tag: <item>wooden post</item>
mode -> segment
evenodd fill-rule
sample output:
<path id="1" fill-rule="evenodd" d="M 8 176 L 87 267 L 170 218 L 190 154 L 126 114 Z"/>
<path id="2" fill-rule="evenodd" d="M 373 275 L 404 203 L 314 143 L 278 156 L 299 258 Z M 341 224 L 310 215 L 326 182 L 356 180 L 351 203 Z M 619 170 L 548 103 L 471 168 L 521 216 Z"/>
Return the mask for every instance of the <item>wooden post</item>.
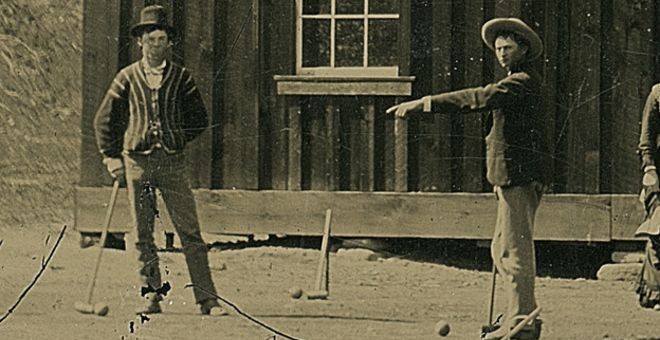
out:
<path id="1" fill-rule="evenodd" d="M 196 84 L 201 94 L 209 115 L 209 128 L 186 148 L 189 177 L 194 188 L 211 188 L 213 132 L 219 130 L 213 126 L 215 122 L 213 112 L 217 109 L 213 104 L 213 88 L 215 64 L 213 57 L 214 41 L 213 30 L 209 28 L 209 24 L 213 27 L 214 22 L 213 9 L 214 3 L 208 0 L 200 1 L 173 4 L 172 14 L 184 25 L 179 31 L 181 41 L 176 45 L 175 54 L 179 54 L 177 59 L 184 59 L 187 66 L 194 76 Z"/>
<path id="2" fill-rule="evenodd" d="M 122 17 L 122 8 L 119 1 L 112 1 L 95 4 L 83 1 L 83 34 L 84 54 L 82 60 L 82 75 L 83 79 L 82 94 L 83 107 L 80 127 L 82 134 L 80 157 L 84 161 L 80 163 L 80 177 L 79 184 L 83 186 L 96 186 L 112 183 L 101 161 L 102 157 L 98 149 L 94 135 L 94 119 L 98 108 L 107 90 L 120 66 L 119 54 L 122 44 L 126 42 L 127 38 L 122 37 L 120 30 Z"/>
<path id="3" fill-rule="evenodd" d="M 600 126 L 601 110 L 599 98 L 601 90 L 601 55 L 602 47 L 600 35 L 601 29 L 601 1 L 589 0 L 587 1 L 570 1 L 570 28 L 569 32 L 570 54 L 568 59 L 569 75 L 569 106 L 567 131 L 568 149 L 568 170 L 567 191 L 572 192 L 597 193 L 601 190 L 598 181 L 600 162 L 600 144 L 601 130 Z"/>
<path id="4" fill-rule="evenodd" d="M 216 1 L 216 5 L 222 4 L 227 12 L 221 17 L 216 20 L 226 20 L 224 34 L 232 39 L 224 50 L 222 76 L 220 80 L 224 89 L 224 107 L 218 109 L 223 110 L 222 129 L 223 140 L 222 145 L 222 180 L 224 188 L 259 189 L 259 148 L 260 104 L 259 97 L 262 90 L 259 85 L 260 73 L 260 59 L 257 50 L 260 42 L 256 39 L 259 28 L 258 9 L 257 2 L 253 1 L 232 1 L 228 5 L 221 1 Z"/>
<path id="5" fill-rule="evenodd" d="M 288 104 L 288 141 L 289 145 L 288 150 L 288 190 L 301 190 L 301 163 L 302 141 L 301 110 L 298 97 L 287 97 L 286 101 Z"/>
<path id="6" fill-rule="evenodd" d="M 362 190 L 367 191 L 375 191 L 375 178 L 374 174 L 375 168 L 375 111 L 376 113 L 375 104 L 375 99 L 371 95 L 368 99 L 366 116 L 364 122 L 365 126 L 363 132 L 366 139 L 364 143 L 366 147 L 366 164 L 363 162 L 363 169 L 364 173 Z"/>
<path id="7" fill-rule="evenodd" d="M 394 137 L 395 141 L 394 150 L 394 161 L 395 191 L 400 192 L 408 192 L 408 187 L 407 179 L 408 177 L 407 165 L 408 155 L 408 123 L 406 119 L 397 117 L 394 123 Z"/>
<path id="8" fill-rule="evenodd" d="M 462 190 L 468 192 L 482 192 L 484 188 L 485 168 L 485 151 L 483 133 L 483 122 L 485 117 L 483 113 L 473 113 L 461 117 L 463 121 L 463 131 Z M 464 20 L 466 33 L 464 43 L 464 87 L 478 86 L 484 83 L 484 53 L 487 49 L 481 40 L 480 36 L 471 32 L 479 32 L 484 14 L 486 1 L 481 0 L 472 0 L 464 2 L 465 16 Z"/>
<path id="9" fill-rule="evenodd" d="M 341 140 L 340 136 L 339 117 L 339 113 L 337 110 L 336 99 L 330 96 L 327 97 L 325 121 L 326 121 L 326 138 L 325 140 L 327 144 L 325 150 L 325 176 L 326 190 L 332 191 L 339 189 L 339 173 L 338 164 L 339 152 Z"/>
<path id="10" fill-rule="evenodd" d="M 654 81 L 654 69 L 653 56 L 658 54 L 654 51 L 655 44 L 648 43 L 655 40 L 653 34 L 659 34 L 655 28 L 657 2 L 640 2 L 638 6 L 629 6 L 624 0 L 614 0 L 609 10 L 613 15 L 609 38 L 603 42 L 608 46 L 604 56 L 605 68 L 611 72 L 609 82 L 601 85 L 601 89 L 613 89 L 609 95 L 613 103 L 608 113 L 605 108 L 600 109 L 609 115 L 607 120 L 602 119 L 607 130 L 601 131 L 602 136 L 609 137 L 609 147 L 601 144 L 605 160 L 601 162 L 606 169 L 611 163 L 612 169 L 609 175 L 611 183 L 610 190 L 602 188 L 601 192 L 634 193 L 638 191 L 641 180 L 638 155 L 631 151 L 636 149 L 638 141 L 639 123 L 644 103 Z M 642 53 L 628 53 L 633 50 Z"/>
<path id="11" fill-rule="evenodd" d="M 452 120 L 449 114 L 438 113 L 433 115 L 432 121 L 420 123 L 422 134 L 429 134 L 420 140 L 420 152 L 419 163 L 420 173 L 419 186 L 420 190 L 448 192 L 452 190 Z M 451 46 L 453 37 L 451 33 L 452 27 L 452 3 L 448 1 L 434 1 L 432 5 L 432 46 Z M 432 48 L 432 93 L 439 93 L 451 90 L 452 86 L 452 51 L 448 48 Z M 433 157 L 428 157 L 422 153 L 431 153 Z"/>

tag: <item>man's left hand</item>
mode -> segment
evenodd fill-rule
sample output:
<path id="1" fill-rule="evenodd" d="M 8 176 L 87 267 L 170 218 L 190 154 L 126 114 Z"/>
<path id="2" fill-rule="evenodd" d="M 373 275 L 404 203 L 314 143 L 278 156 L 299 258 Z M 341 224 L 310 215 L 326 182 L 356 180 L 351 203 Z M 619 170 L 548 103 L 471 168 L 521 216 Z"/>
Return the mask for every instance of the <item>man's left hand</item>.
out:
<path id="1" fill-rule="evenodd" d="M 402 118 L 406 118 L 411 113 L 422 111 L 423 107 L 423 100 L 421 99 L 405 102 L 395 105 L 387 109 L 386 113 L 390 114 L 390 113 L 394 112 L 396 117 Z"/>

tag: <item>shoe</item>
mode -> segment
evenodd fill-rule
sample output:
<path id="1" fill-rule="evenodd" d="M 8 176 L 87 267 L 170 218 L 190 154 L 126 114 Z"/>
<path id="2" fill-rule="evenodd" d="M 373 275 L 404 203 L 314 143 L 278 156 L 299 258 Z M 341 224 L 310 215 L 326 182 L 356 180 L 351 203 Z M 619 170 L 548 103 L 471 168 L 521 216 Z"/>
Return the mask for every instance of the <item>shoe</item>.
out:
<path id="1" fill-rule="evenodd" d="M 515 340 L 539 340 L 541 332 L 542 320 L 538 319 L 534 319 L 531 324 L 526 325 L 515 335 L 510 339 Z M 523 320 L 525 316 L 514 317 L 512 324 L 516 325 Z M 510 327 L 512 328 L 516 326 Z"/>
<path id="2" fill-rule="evenodd" d="M 540 337 L 542 321 L 539 319 L 535 319 L 532 323 L 526 325 L 516 334 L 509 339 L 513 340 L 538 340 Z M 513 318 L 508 322 L 510 326 L 508 327 L 498 327 L 492 331 L 488 333 L 482 334 L 482 340 L 499 340 L 503 338 L 527 316 L 523 315 L 521 316 L 517 316 Z"/>
<path id="3" fill-rule="evenodd" d="M 221 307 L 217 301 L 218 300 L 212 299 L 208 299 L 201 303 L 200 304 L 200 310 L 201 314 L 205 315 L 214 316 L 224 316 L 228 315 L 228 313 L 225 309 Z"/>
<path id="4" fill-rule="evenodd" d="M 504 314 L 498 314 L 498 315 L 495 319 L 495 321 L 488 325 L 486 325 L 482 326 L 481 333 L 481 339 L 485 338 L 486 334 L 491 333 L 496 331 L 502 327 L 502 323 L 504 319 Z"/>
<path id="5" fill-rule="evenodd" d="M 162 301 L 162 297 L 158 294 L 152 293 L 148 293 L 144 297 L 143 305 L 139 306 L 135 311 L 136 314 L 157 314 L 163 312 L 160 305 L 160 301 Z"/>

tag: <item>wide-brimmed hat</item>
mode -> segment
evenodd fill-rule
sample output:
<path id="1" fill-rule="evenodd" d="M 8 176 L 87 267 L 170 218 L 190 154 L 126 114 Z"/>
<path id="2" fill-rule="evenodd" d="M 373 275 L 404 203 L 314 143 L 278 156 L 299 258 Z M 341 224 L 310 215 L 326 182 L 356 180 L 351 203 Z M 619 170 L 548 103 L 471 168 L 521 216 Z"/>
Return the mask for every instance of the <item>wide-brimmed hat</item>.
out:
<path id="1" fill-rule="evenodd" d="M 143 31 L 148 28 L 153 27 L 167 31 L 169 36 L 173 36 L 176 34 L 176 30 L 169 23 L 166 11 L 164 7 L 157 5 L 152 5 L 143 8 L 140 13 L 140 21 L 131 27 L 131 34 L 136 37 L 142 35 Z"/>
<path id="2" fill-rule="evenodd" d="M 541 56 L 543 52 L 543 44 L 537 33 L 521 20 L 517 18 L 496 18 L 488 21 L 482 26 L 481 35 L 484 42 L 491 50 L 495 50 L 494 44 L 499 32 L 513 32 L 519 35 L 523 38 L 528 41 L 529 45 L 528 55 L 528 60 L 534 60 Z"/>

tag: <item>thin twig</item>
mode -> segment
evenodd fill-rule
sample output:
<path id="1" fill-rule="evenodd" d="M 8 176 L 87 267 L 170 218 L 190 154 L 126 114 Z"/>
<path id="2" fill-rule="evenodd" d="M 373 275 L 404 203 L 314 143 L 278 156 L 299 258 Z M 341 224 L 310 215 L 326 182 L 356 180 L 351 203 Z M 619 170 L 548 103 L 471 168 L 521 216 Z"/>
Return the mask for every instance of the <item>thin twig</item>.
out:
<path id="1" fill-rule="evenodd" d="M 10 307 L 0 319 L 0 324 L 9 317 L 22 301 L 28 293 L 36 284 L 39 279 L 47 267 L 54 254 L 58 247 L 64 235 L 67 226 L 64 225 L 59 235 L 57 240 L 45 261 L 42 261 L 41 267 L 33 279 L 27 287 L 23 291 L 19 296 L 15 303 Z"/>
<path id="2" fill-rule="evenodd" d="M 193 284 L 186 284 L 185 288 L 193 287 L 200 290 L 205 293 L 211 295 L 227 304 L 231 307 L 240 315 L 255 323 L 260 326 L 280 336 L 290 340 L 302 340 L 304 339 L 294 337 L 286 334 L 272 327 L 240 310 L 240 308 L 228 300 L 222 297 L 217 294 L 212 292 Z"/>

